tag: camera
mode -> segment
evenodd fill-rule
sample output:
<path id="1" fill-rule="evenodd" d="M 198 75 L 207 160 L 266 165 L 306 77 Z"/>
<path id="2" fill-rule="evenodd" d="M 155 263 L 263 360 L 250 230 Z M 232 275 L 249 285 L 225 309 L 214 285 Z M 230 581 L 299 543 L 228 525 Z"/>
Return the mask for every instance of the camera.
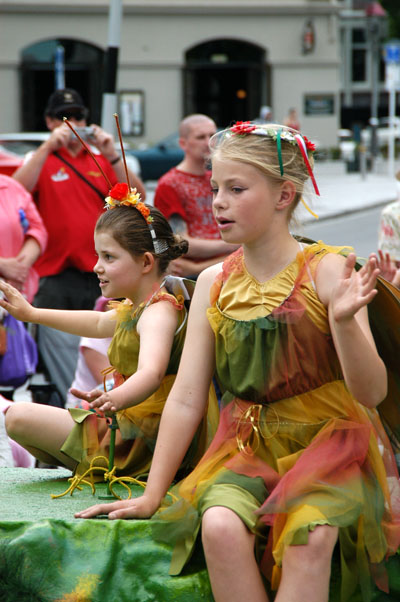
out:
<path id="1" fill-rule="evenodd" d="M 74 128 L 77 133 L 84 141 L 88 140 L 94 136 L 94 129 L 91 127 L 76 127 Z M 73 132 L 71 132 L 71 135 L 74 136 Z"/>

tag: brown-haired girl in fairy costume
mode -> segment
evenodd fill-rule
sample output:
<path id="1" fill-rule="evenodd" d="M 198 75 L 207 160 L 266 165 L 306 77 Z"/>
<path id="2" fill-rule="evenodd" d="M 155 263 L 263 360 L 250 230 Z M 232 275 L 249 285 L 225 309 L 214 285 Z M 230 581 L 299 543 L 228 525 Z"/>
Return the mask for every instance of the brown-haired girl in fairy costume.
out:
<path id="1" fill-rule="evenodd" d="M 168 222 L 158 210 L 141 202 L 140 195 L 126 184 L 116 184 L 105 201 L 107 210 L 98 218 L 94 235 L 97 258 L 94 271 L 98 276 L 102 293 L 107 298 L 124 300 L 110 302 L 111 311 L 69 311 L 34 308 L 10 285 L 1 282 L 0 287 L 6 298 L 2 306 L 20 320 L 41 324 L 81 336 L 102 338 L 113 337 L 108 352 L 115 385 L 111 391 L 105 392 L 97 389 L 87 392 L 72 390 L 74 394 L 87 402 L 87 410 L 77 409 L 67 410 L 30 403 L 16 403 L 6 412 L 7 433 L 41 461 L 68 467 L 79 475 L 84 474 L 94 456 L 108 456 L 110 440 L 109 417 L 116 414 L 118 426 L 114 459 L 117 476 L 145 474 L 149 470 L 164 403 L 175 379 L 186 330 L 187 314 L 184 297 L 189 298 L 183 281 L 166 275 L 169 262 L 185 253 L 188 247 L 185 240 L 173 234 Z M 212 422 L 205 419 L 203 428 L 198 431 L 192 450 L 183 464 L 187 467 L 205 450 Z M 208 418 L 217 414 L 216 399 L 211 398 Z"/>

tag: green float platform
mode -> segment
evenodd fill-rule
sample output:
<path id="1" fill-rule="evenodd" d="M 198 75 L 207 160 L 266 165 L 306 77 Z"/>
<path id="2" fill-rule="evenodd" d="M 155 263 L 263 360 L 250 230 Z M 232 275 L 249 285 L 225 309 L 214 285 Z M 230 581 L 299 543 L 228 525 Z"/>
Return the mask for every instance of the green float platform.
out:
<path id="1" fill-rule="evenodd" d="M 149 521 L 139 521 L 98 519 L 86 520 L 74 519 L 74 513 L 98 502 L 97 494 L 106 495 L 105 483 L 96 484 L 96 495 L 92 495 L 90 488 L 84 485 L 82 490 L 58 499 L 52 499 L 49 494 L 59 494 L 66 490 L 71 473 L 66 470 L 3 468 L 0 473 L 0 602 L 151 602 L 192 602 L 197 601 L 208 602 L 213 600 L 204 561 L 200 555 L 194 558 L 189 570 L 180 577 L 169 577 L 168 572 L 171 555 L 170 548 L 152 541 Z M 133 496 L 139 496 L 143 490 L 138 486 L 132 488 Z"/>
<path id="2" fill-rule="evenodd" d="M 184 574 L 178 577 L 169 577 L 168 572 L 171 555 L 170 547 L 153 542 L 149 521 L 109 520 L 105 518 L 88 520 L 74 519 L 74 513 L 98 501 L 98 495 L 106 495 L 105 483 L 96 484 L 95 497 L 88 486 L 60 499 L 51 499 L 50 494 L 59 494 L 66 490 L 71 472 L 64 470 L 1 468 L 0 474 L 0 602 L 212 602 L 213 598 L 201 550 L 195 554 Z M 372 602 L 400 602 L 400 555 L 389 560 L 390 595 L 375 589 Z M 332 574 L 330 602 L 339 602 L 339 565 L 334 559 Z M 361 594 L 354 594 L 348 602 L 362 602 Z M 142 494 L 142 488 L 133 486 L 133 497 Z"/>

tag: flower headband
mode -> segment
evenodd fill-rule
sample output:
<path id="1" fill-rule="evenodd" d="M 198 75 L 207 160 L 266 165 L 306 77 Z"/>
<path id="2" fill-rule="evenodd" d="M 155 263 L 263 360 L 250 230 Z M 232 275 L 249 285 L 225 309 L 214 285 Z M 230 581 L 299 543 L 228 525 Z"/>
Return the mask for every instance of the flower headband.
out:
<path id="1" fill-rule="evenodd" d="M 140 194 L 136 188 L 131 188 L 125 183 L 118 183 L 113 186 L 109 192 L 109 196 L 105 200 L 105 209 L 109 210 L 121 206 L 126 206 L 133 207 L 140 212 L 148 225 L 152 239 L 154 249 L 156 254 L 160 254 L 167 250 L 168 246 L 166 241 L 157 239 L 156 233 L 152 224 L 154 220 L 150 213 L 150 208 L 142 202 Z"/>
<path id="2" fill-rule="evenodd" d="M 154 221 L 150 214 L 150 209 L 141 200 L 140 193 L 134 188 L 130 187 L 128 171 L 126 161 L 118 119 L 118 115 L 114 114 L 116 121 L 120 142 L 122 155 L 125 168 L 127 183 L 118 183 L 113 186 L 94 155 L 90 149 L 70 123 L 64 116 L 64 121 L 72 131 L 95 162 L 110 188 L 109 193 L 105 200 L 105 209 L 112 209 L 119 206 L 128 206 L 133 207 L 140 212 L 148 225 L 152 239 L 153 247 L 156 254 L 160 254 L 164 252 L 168 249 L 168 243 L 164 240 L 157 239 L 156 233 L 152 223 Z"/>
<path id="3" fill-rule="evenodd" d="M 263 125 L 253 124 L 249 121 L 238 121 L 227 131 L 237 135 L 245 135 L 252 134 L 270 138 L 276 142 L 280 175 L 284 176 L 284 170 L 282 156 L 282 141 L 287 142 L 295 146 L 298 146 L 303 158 L 307 170 L 313 185 L 316 195 L 321 196 L 308 158 L 308 152 L 314 152 L 316 148 L 315 144 L 310 141 L 307 137 L 292 129 L 278 125 L 267 124 Z M 319 218 L 309 207 L 301 197 L 301 202 L 305 207 L 314 217 Z"/>

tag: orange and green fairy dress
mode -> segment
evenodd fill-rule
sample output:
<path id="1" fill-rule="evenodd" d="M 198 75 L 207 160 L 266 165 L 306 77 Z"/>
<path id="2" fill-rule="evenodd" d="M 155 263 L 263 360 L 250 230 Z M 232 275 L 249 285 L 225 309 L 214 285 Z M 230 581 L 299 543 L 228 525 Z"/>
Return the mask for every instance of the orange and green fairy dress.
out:
<path id="1" fill-rule="evenodd" d="M 118 411 L 116 415 L 118 425 L 115 442 L 114 463 L 117 476 L 138 476 L 149 472 L 162 412 L 169 392 L 173 385 L 178 368 L 186 331 L 187 315 L 185 303 L 190 297 L 184 280 L 167 276 L 164 286 L 172 292 L 158 291 L 147 301 L 135 308 L 130 300 L 112 303 L 117 315 L 116 329 L 108 350 L 108 355 L 116 387 L 136 372 L 138 364 L 140 338 L 137 329 L 137 323 L 144 310 L 151 304 L 162 301 L 171 303 L 178 313 L 178 325 L 174 336 L 168 368 L 160 386 L 150 397 L 137 405 Z M 76 424 L 60 450 L 79 463 L 74 473 L 81 476 L 90 466 L 90 462 L 98 456 L 109 457 L 110 430 L 108 420 L 89 410 L 81 409 L 68 410 Z M 215 431 L 218 418 L 218 405 L 214 391 L 211 386 L 209 398 L 208 412 L 196 434 L 182 465 L 186 470 L 195 465 L 206 449 Z"/>
<path id="2" fill-rule="evenodd" d="M 179 501 L 168 501 L 152 519 L 155 538 L 174 543 L 170 574 L 178 574 L 190 557 L 204 511 L 213 506 L 224 506 L 234 511 L 256 535 L 257 554 L 262 570 L 274 590 L 278 587 L 285 546 L 308 543 L 308 533 L 318 525 L 326 524 L 338 527 L 341 560 L 342 600 L 346 600 L 360 586 L 364 602 L 370 600 L 371 574 L 379 588 L 386 589 L 383 561 L 397 550 L 400 540 L 400 485 L 393 452 L 377 411 L 368 409 L 356 401 L 347 389 L 329 328 L 327 310 L 316 295 L 315 274 L 320 261 L 328 252 L 339 253 L 341 249 L 329 247 L 320 242 L 301 246 L 295 260 L 268 282 L 259 282 L 246 270 L 241 249 L 227 259 L 211 290 L 211 306 L 208 310 L 208 318 L 215 336 L 217 374 L 223 393 L 218 430 L 209 448 L 194 471 L 172 489 Z"/>

